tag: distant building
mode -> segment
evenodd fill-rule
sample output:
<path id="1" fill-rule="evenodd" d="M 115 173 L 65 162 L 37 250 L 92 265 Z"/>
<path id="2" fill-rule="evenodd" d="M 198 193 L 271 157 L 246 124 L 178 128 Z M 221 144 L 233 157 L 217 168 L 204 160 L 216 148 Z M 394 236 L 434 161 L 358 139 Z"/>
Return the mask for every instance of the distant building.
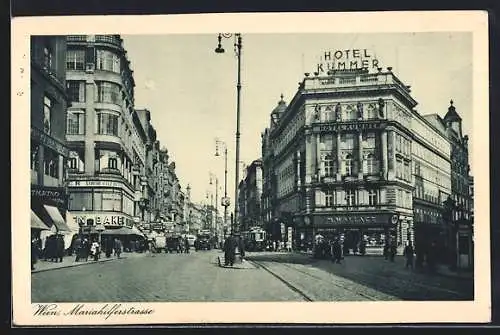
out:
<path id="1" fill-rule="evenodd" d="M 263 226 L 261 204 L 263 183 L 262 164 L 262 160 L 260 159 L 254 161 L 246 167 L 246 175 L 244 179 L 240 184 L 242 188 L 241 193 L 241 200 L 239 196 L 240 203 L 242 204 L 243 214 L 240 209 L 240 218 L 241 216 L 240 225 L 242 230 L 246 230 L 251 227 L 257 226 L 261 227 Z"/>
<path id="2" fill-rule="evenodd" d="M 31 176 L 31 202 L 32 216 L 31 229 L 33 237 L 40 237 L 41 229 L 50 228 L 54 231 L 65 231 L 70 230 L 65 222 L 67 207 L 67 192 L 65 188 L 66 163 L 69 155 L 65 137 L 66 133 L 66 111 L 67 107 L 66 80 L 66 36 L 32 36 L 30 41 L 31 55 L 31 104 L 30 108 L 31 128 L 30 172 Z"/>

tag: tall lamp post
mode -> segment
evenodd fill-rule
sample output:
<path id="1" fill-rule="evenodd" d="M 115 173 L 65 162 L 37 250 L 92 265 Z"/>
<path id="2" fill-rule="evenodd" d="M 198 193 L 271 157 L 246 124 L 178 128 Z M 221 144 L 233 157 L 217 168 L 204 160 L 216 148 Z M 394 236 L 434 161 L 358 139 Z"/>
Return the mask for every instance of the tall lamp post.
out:
<path id="1" fill-rule="evenodd" d="M 241 59 L 242 41 L 242 37 L 240 33 L 220 33 L 218 36 L 218 45 L 214 52 L 219 53 L 224 53 L 225 51 L 221 45 L 222 37 L 227 38 L 231 38 L 234 34 L 235 40 L 234 45 L 235 51 L 237 58 L 237 99 L 236 132 L 235 137 L 236 141 L 235 158 L 235 195 L 234 199 L 235 203 L 234 214 L 234 221 L 238 221 L 238 195 L 239 173 L 240 137 L 240 103 L 241 81 Z"/>
<path id="2" fill-rule="evenodd" d="M 214 178 L 215 180 L 215 219 L 215 227 L 216 233 L 218 230 L 218 225 L 217 221 L 218 215 L 218 187 L 219 189 L 218 179 L 216 175 L 211 172 L 209 172 L 210 176 L 210 185 L 213 185 L 212 179 Z"/>
<path id="3" fill-rule="evenodd" d="M 226 238 L 225 234 L 225 229 L 227 229 L 227 208 L 230 204 L 230 200 L 227 196 L 227 171 L 228 173 L 227 166 L 227 152 L 228 152 L 226 143 L 225 142 L 218 139 L 216 139 L 216 151 L 215 156 L 220 156 L 218 149 L 219 149 L 219 145 L 223 146 L 224 150 L 224 167 L 225 165 L 224 172 L 224 197 L 221 202 L 221 203 L 224 208 L 224 222 L 223 226 L 224 232 L 224 239 Z M 231 227 L 231 233 L 232 231 L 232 227 Z"/>

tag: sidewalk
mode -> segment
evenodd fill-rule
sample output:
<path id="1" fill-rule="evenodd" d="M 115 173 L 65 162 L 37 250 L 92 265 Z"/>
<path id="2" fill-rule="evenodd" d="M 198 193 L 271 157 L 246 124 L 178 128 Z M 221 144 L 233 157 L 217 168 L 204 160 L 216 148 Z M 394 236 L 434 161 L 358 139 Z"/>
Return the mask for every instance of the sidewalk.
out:
<path id="1" fill-rule="evenodd" d="M 451 271 L 447 265 L 440 264 L 436 265 L 435 274 L 447 277 L 462 279 L 472 280 L 474 277 L 474 271 L 470 270 Z M 347 259 L 351 257 L 368 257 L 381 258 L 384 256 L 378 253 L 368 254 L 368 252 L 365 256 L 361 256 L 351 255 L 346 256 Z M 312 257 L 313 255 L 312 251 L 294 251 L 297 253 L 303 254 Z M 404 262 L 403 256 L 399 255 L 396 255 L 395 260 L 397 262 Z M 424 269 L 422 270 L 416 270 L 421 273 L 425 273 L 427 271 Z"/>
<path id="2" fill-rule="evenodd" d="M 119 259 L 115 256 L 111 256 L 110 258 L 106 258 L 103 254 L 97 262 L 89 257 L 88 261 L 75 262 L 76 255 L 71 256 L 65 256 L 62 262 L 54 262 L 42 260 L 38 260 L 35 266 L 35 270 L 32 270 L 31 273 L 43 272 L 46 271 L 64 268 L 80 266 L 98 263 L 111 261 Z M 120 259 L 142 257 L 148 254 L 147 253 L 125 252 L 127 253 L 122 253 Z"/>

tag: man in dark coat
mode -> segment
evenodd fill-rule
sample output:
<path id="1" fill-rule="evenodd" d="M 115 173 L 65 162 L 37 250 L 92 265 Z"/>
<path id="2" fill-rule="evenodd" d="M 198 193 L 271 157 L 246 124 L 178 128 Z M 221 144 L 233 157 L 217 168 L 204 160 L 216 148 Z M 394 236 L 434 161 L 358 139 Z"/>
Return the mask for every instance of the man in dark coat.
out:
<path id="1" fill-rule="evenodd" d="M 333 242 L 332 245 L 332 252 L 331 250 L 332 256 L 332 261 L 334 261 L 336 263 L 340 263 L 342 256 L 342 247 L 339 241 L 338 237 L 336 237 Z"/>
<path id="2" fill-rule="evenodd" d="M 238 248 L 240 255 L 241 260 L 243 260 L 245 256 L 245 249 L 244 240 L 242 236 L 239 236 L 238 239 Z"/>
<path id="3" fill-rule="evenodd" d="M 414 250 L 411 241 L 409 241 L 407 245 L 405 247 L 403 254 L 404 255 L 406 260 L 405 267 L 406 268 L 411 267 L 409 268 L 413 269 Z"/>
<path id="4" fill-rule="evenodd" d="M 63 260 L 64 253 L 65 249 L 65 246 L 63 236 L 58 234 L 56 238 L 56 262 L 62 262 Z"/>
<path id="5" fill-rule="evenodd" d="M 237 244 L 235 239 L 233 235 L 229 235 L 231 236 L 228 236 L 224 244 L 225 260 L 225 265 L 233 266 L 235 259 L 235 251 Z"/>

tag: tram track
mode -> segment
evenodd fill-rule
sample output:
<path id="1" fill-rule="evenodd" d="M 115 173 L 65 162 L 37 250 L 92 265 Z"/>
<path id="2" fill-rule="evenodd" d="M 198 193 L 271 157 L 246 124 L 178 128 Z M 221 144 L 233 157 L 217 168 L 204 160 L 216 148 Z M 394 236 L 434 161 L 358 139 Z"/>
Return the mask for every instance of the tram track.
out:
<path id="1" fill-rule="evenodd" d="M 326 280 L 326 279 L 296 268 L 289 265 L 288 264 L 273 262 L 282 266 L 288 269 L 299 273 L 307 276 L 323 283 L 337 287 L 341 289 L 362 297 L 366 300 L 375 301 L 380 301 L 381 299 L 348 287 L 348 286 L 337 283 L 331 280 Z M 251 260 L 251 261 L 257 268 L 261 268 L 279 280 L 288 287 L 294 291 L 299 294 L 307 301 L 321 301 L 318 299 L 316 299 L 295 285 L 289 280 L 286 279 L 259 261 Z"/>

